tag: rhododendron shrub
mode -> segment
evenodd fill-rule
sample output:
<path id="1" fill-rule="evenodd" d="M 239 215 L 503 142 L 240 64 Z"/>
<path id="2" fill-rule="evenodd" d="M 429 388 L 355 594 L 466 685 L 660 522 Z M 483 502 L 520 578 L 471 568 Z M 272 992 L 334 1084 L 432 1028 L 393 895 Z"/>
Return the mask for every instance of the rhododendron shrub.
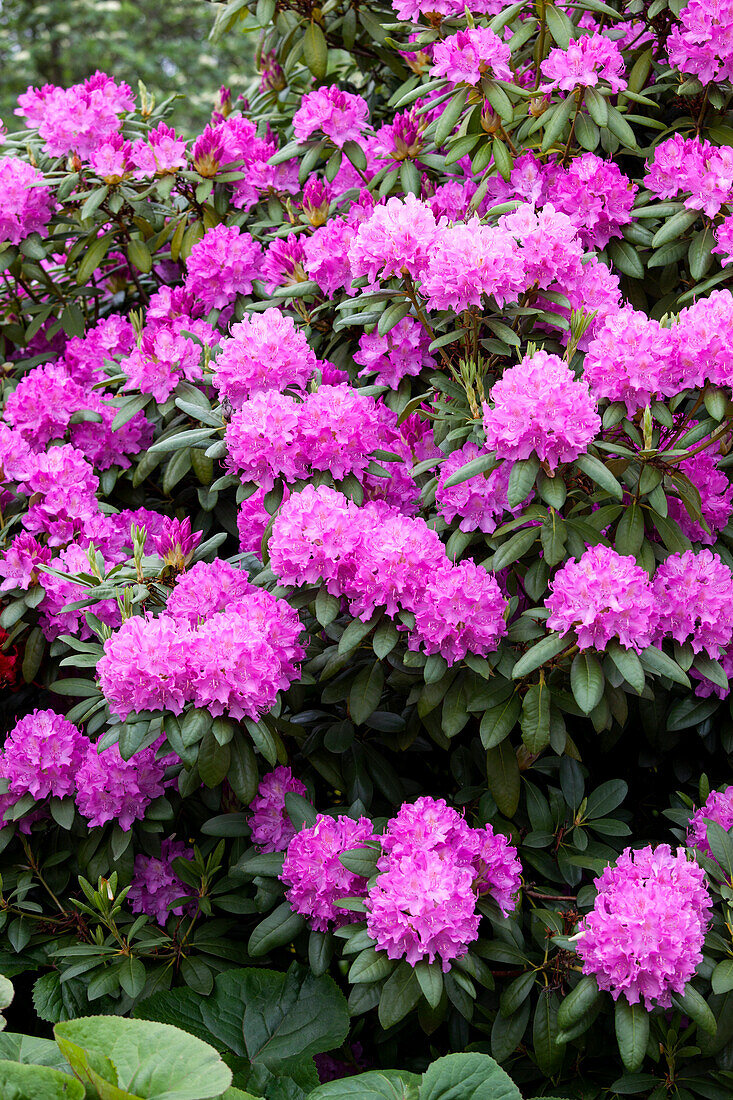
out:
<path id="1" fill-rule="evenodd" d="M 43 1020 L 147 1011 L 141 1002 L 172 985 L 208 998 L 219 973 L 238 966 L 332 978 L 348 998 L 350 1031 L 333 1064 L 423 1072 L 431 1056 L 469 1048 L 510 1064 L 526 1095 L 723 1097 L 731 1090 L 733 854 L 733 522 L 733 166 L 729 96 L 733 10 L 724 4 L 560 4 L 396 0 L 318 8 L 234 0 L 217 5 L 216 34 L 260 24 L 259 72 L 220 96 L 201 134 L 174 132 L 165 105 L 101 72 L 73 87 L 28 88 L 0 148 L 0 682 L 4 690 L 0 752 L 0 970 L 24 975 Z M 317 1072 L 292 1049 L 279 1069 L 247 1048 L 235 1086 L 277 1100 L 305 1100 Z"/>

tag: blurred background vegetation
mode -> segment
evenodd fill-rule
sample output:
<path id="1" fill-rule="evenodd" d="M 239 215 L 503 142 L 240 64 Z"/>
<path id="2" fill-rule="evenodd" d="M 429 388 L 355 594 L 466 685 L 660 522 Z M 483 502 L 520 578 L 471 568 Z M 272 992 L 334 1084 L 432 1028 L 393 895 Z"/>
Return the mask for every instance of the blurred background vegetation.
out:
<path id="1" fill-rule="evenodd" d="M 140 78 L 159 101 L 175 91 L 187 94 L 173 105 L 172 123 L 186 134 L 199 131 L 209 118 L 220 85 L 230 86 L 235 97 L 252 78 L 255 38 L 237 29 L 213 43 L 208 38 L 219 6 L 209 0 L 0 0 L 0 116 L 10 131 L 20 128 L 13 114 L 17 97 L 30 85 L 56 84 L 66 86 L 79 82 L 98 69 L 129 83 L 135 93 Z"/>

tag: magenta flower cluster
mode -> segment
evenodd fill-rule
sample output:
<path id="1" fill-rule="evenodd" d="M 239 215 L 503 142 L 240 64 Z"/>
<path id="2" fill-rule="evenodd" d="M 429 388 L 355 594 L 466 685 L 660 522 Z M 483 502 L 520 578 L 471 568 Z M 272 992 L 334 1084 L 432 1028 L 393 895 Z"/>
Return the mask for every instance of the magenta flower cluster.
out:
<path id="1" fill-rule="evenodd" d="M 702 958 L 702 947 L 709 920 L 712 901 L 705 887 L 705 875 L 702 868 L 688 859 L 683 849 L 674 854 L 667 844 L 635 850 L 627 848 L 613 866 L 609 866 L 594 883 L 598 891 L 592 911 L 582 920 L 576 946 L 583 962 L 583 973 L 594 975 L 601 989 L 610 991 L 615 1001 L 622 994 L 631 1005 L 644 1001 L 647 1010 L 655 1006 L 670 1007 L 672 993 L 682 994 Z"/>
<path id="2" fill-rule="evenodd" d="M 153 918 L 159 926 L 164 928 L 171 914 L 179 917 L 183 915 L 185 906 L 192 903 L 180 900 L 191 895 L 191 888 L 178 877 L 172 865 L 174 858 L 190 859 L 194 852 L 184 844 L 167 837 L 161 844 L 160 857 L 148 856 L 140 852 L 135 858 L 132 882 L 126 900 L 133 913 L 143 913 Z"/>
<path id="3" fill-rule="evenodd" d="M 112 711 L 124 720 L 132 711 L 169 710 L 179 715 L 187 704 L 209 709 L 211 714 L 255 718 L 272 707 L 278 691 L 296 678 L 303 651 L 298 639 L 302 629 L 298 615 L 286 602 L 250 584 L 245 574 L 220 559 L 209 565 L 201 561 L 179 579 L 163 615 L 128 618 L 104 645 L 104 654 L 98 664 L 99 683 Z"/>
<path id="4" fill-rule="evenodd" d="M 307 793 L 305 786 L 299 779 L 293 776 L 290 767 L 279 766 L 272 771 L 266 774 L 260 782 L 257 795 L 250 805 L 251 815 L 249 819 L 252 843 L 262 852 L 271 852 L 284 851 L 297 833 L 287 813 L 285 803 L 285 794 L 292 793 L 305 797 Z"/>

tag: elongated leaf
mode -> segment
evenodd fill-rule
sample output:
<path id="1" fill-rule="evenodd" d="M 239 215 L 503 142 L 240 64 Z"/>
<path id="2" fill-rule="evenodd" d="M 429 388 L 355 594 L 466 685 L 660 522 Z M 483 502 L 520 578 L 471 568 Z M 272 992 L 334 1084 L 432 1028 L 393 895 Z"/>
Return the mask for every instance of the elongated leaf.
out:
<path id="1" fill-rule="evenodd" d="M 531 673 L 548 661 L 555 657 L 570 645 L 567 639 L 553 632 L 536 643 L 517 661 L 512 671 L 512 679 L 519 679 Z"/>
<path id="2" fill-rule="evenodd" d="M 592 654 L 586 651 L 577 654 L 572 663 L 571 670 L 571 686 L 574 698 L 585 714 L 589 714 L 598 704 L 602 697 L 605 683 L 602 669 L 599 660 Z"/>
<path id="3" fill-rule="evenodd" d="M 622 993 L 616 1002 L 615 1009 L 615 1031 L 620 1055 L 626 1069 L 632 1073 L 638 1072 L 643 1062 L 647 1047 L 650 1027 L 648 1011 L 640 1004 L 630 1005 Z"/>

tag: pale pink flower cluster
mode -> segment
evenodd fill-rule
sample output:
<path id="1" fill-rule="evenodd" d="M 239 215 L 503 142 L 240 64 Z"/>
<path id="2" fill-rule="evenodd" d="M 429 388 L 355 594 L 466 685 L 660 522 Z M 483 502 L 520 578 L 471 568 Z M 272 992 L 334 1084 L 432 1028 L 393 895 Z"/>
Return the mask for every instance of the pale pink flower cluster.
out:
<path id="1" fill-rule="evenodd" d="M 712 218 L 726 205 L 730 205 L 733 186 L 733 150 L 727 146 L 716 146 L 709 142 L 698 138 L 685 139 L 679 132 L 656 146 L 653 164 L 649 165 L 644 183 L 646 188 L 663 199 L 673 198 L 682 193 L 688 193 L 685 204 L 688 208 L 702 211 Z"/>
<path id="2" fill-rule="evenodd" d="M 487 27 L 474 26 L 435 43 L 431 72 L 434 77 L 445 77 L 454 84 L 463 83 L 475 85 L 485 76 L 509 82 L 514 78 L 510 67 L 511 53 L 509 45 Z"/>
<path id="3" fill-rule="evenodd" d="M 45 144 L 45 152 L 52 157 L 64 156 L 75 151 L 82 159 L 88 159 L 92 152 L 105 142 L 121 128 L 121 115 L 133 110 L 135 105 L 131 89 L 126 83 L 117 84 L 112 78 L 98 70 L 84 82 L 65 89 L 48 84 L 39 89 L 31 87 L 18 98 L 17 114 L 25 118 L 26 125 L 37 129 Z"/>
<path id="4" fill-rule="evenodd" d="M 363 897 L 366 891 L 366 880 L 346 868 L 339 860 L 339 856 L 346 851 L 374 843 L 376 839 L 371 821 L 364 817 L 354 820 L 344 815 L 334 818 L 319 813 L 313 826 L 301 829 L 291 840 L 288 846 L 280 878 L 287 888 L 286 897 L 293 910 L 306 918 L 311 928 L 323 932 L 360 919 L 360 913 L 339 907 L 339 901 L 344 898 Z"/>
<path id="5" fill-rule="evenodd" d="M 194 382 L 202 379 L 202 346 L 212 347 L 217 341 L 219 336 L 208 323 L 200 319 L 178 318 L 172 321 L 159 322 L 155 321 L 144 328 L 138 346 L 120 361 L 120 369 L 126 375 L 125 390 L 138 390 L 143 393 L 150 393 L 158 403 L 164 403 L 176 387 L 181 378 Z"/>
<path id="6" fill-rule="evenodd" d="M 655 1005 L 670 1008 L 672 993 L 682 994 L 702 958 L 702 948 L 713 901 L 705 889 L 705 872 L 681 850 L 674 854 L 667 844 L 635 850 L 627 848 L 613 866 L 608 866 L 594 884 L 598 891 L 593 909 L 581 922 L 577 948 L 583 962 L 583 973 L 594 975 L 600 988 L 609 991 L 615 1001 L 622 993 L 631 1005 L 643 1000 L 648 1011 Z"/>
<path id="7" fill-rule="evenodd" d="M 600 429 L 601 421 L 586 382 L 577 379 L 567 364 L 557 356 L 543 351 L 525 357 L 518 365 L 508 368 L 494 385 L 485 404 L 483 421 L 487 448 L 496 452 L 498 458 L 513 461 L 526 459 L 535 453 L 547 470 L 554 471 L 560 463 L 569 462 L 583 454 Z"/>
<path id="8" fill-rule="evenodd" d="M 297 611 L 265 590 L 251 585 L 244 574 L 220 560 L 210 565 L 200 562 L 179 580 L 164 614 L 157 617 L 129 617 L 104 645 L 104 654 L 97 666 L 100 686 L 113 712 L 124 720 L 130 713 L 148 709 L 169 710 L 179 715 L 187 704 L 208 709 L 211 714 L 255 718 L 272 707 L 278 691 L 295 679 L 303 651 L 298 641 L 302 629 Z"/>
<path id="9" fill-rule="evenodd" d="M 619 92 L 627 87 L 624 71 L 624 63 L 618 44 L 604 34 L 588 34 L 571 41 L 567 50 L 553 48 L 541 65 L 542 76 L 546 78 L 539 90 L 546 92 L 555 90 L 572 91 L 579 87 L 594 87 L 603 82 L 609 85 L 613 92 Z"/>
<path id="10" fill-rule="evenodd" d="M 150 802 L 164 794 L 165 761 L 156 758 L 157 744 L 141 751 L 128 760 L 123 759 L 117 745 L 112 745 L 99 752 L 96 743 L 87 742 L 84 757 L 76 774 L 76 802 L 78 810 L 91 827 L 102 826 L 112 820 L 124 831 L 129 831 L 135 820 L 142 820 Z"/>
<path id="11" fill-rule="evenodd" d="M 428 206 L 409 193 L 405 199 L 392 197 L 383 205 L 376 206 L 370 217 L 360 224 L 349 250 L 349 261 L 353 277 L 366 275 L 370 284 L 375 284 L 378 279 L 407 275 L 416 280 L 422 279 L 426 270 L 432 249 L 438 234 L 438 224 Z"/>
<path id="12" fill-rule="evenodd" d="M 337 146 L 341 148 L 349 141 L 359 141 L 367 123 L 369 112 L 368 104 L 361 96 L 340 90 L 337 85 L 329 85 L 317 89 L 304 95 L 300 106 L 293 116 L 295 139 L 301 143 L 307 141 L 314 132 L 321 132 Z"/>
<path id="13" fill-rule="evenodd" d="M 526 285 L 525 269 L 520 251 L 513 236 L 501 227 L 482 224 L 476 217 L 468 222 L 447 227 L 439 227 L 430 247 L 420 289 L 431 309 L 448 309 L 457 312 L 467 309 L 471 305 L 480 306 L 484 295 L 494 298 L 498 306 L 517 300 Z"/>
<path id="14" fill-rule="evenodd" d="M 48 231 L 47 227 L 53 211 L 54 203 L 50 190 L 46 185 L 37 186 L 44 178 L 42 173 L 27 162 L 17 157 L 0 157 L 0 189 L 3 199 L 0 209 L 0 243 L 5 242 L 16 245 L 29 235 L 36 232 L 45 237 Z"/>
<path id="15" fill-rule="evenodd" d="M 230 304 L 238 294 L 249 294 L 252 290 L 252 280 L 259 276 L 262 252 L 261 246 L 246 232 L 234 225 L 228 226 L 221 224 L 210 229 L 193 247 L 187 260 L 187 274 L 185 287 L 195 295 L 205 313 L 214 308 L 219 309 Z"/>
<path id="16" fill-rule="evenodd" d="M 222 397 L 226 396 L 234 406 L 240 407 L 252 394 L 268 390 L 283 390 L 292 385 L 304 391 L 309 378 L 317 368 L 317 361 L 302 329 L 296 328 L 293 319 L 275 308 L 269 308 L 262 313 L 249 313 L 231 327 L 229 336 L 221 340 L 219 352 L 214 362 L 214 386 Z"/>
<path id="17" fill-rule="evenodd" d="M 297 833 L 287 813 L 285 803 L 285 794 L 294 793 L 305 797 L 308 793 L 303 783 L 293 775 L 289 767 L 279 766 L 260 780 L 257 795 L 250 805 L 251 814 L 249 821 L 252 843 L 262 852 L 284 851 Z"/>
<path id="18" fill-rule="evenodd" d="M 433 963 L 438 957 L 445 972 L 449 971 L 452 960 L 462 957 L 478 935 L 480 916 L 475 907 L 479 894 L 489 893 L 505 916 L 512 910 L 520 881 L 520 866 L 515 848 L 489 825 L 481 829 L 470 829 L 464 818 L 442 800 L 424 796 L 412 804 L 404 804 L 381 838 L 382 853 L 377 864 L 378 875 L 366 896 L 367 930 L 379 949 L 393 959 L 404 958 L 413 966 L 423 959 Z"/>
<path id="19" fill-rule="evenodd" d="M 657 605 L 647 573 L 637 565 L 633 557 L 620 555 L 612 549 L 600 544 L 589 549 L 577 560 L 570 560 L 558 570 L 550 584 L 551 594 L 544 602 L 550 613 L 546 626 L 562 635 L 573 630 L 579 649 L 593 648 L 602 652 L 611 639 L 617 639 L 624 648 L 639 651 L 649 646 L 654 637 L 658 618 Z"/>

